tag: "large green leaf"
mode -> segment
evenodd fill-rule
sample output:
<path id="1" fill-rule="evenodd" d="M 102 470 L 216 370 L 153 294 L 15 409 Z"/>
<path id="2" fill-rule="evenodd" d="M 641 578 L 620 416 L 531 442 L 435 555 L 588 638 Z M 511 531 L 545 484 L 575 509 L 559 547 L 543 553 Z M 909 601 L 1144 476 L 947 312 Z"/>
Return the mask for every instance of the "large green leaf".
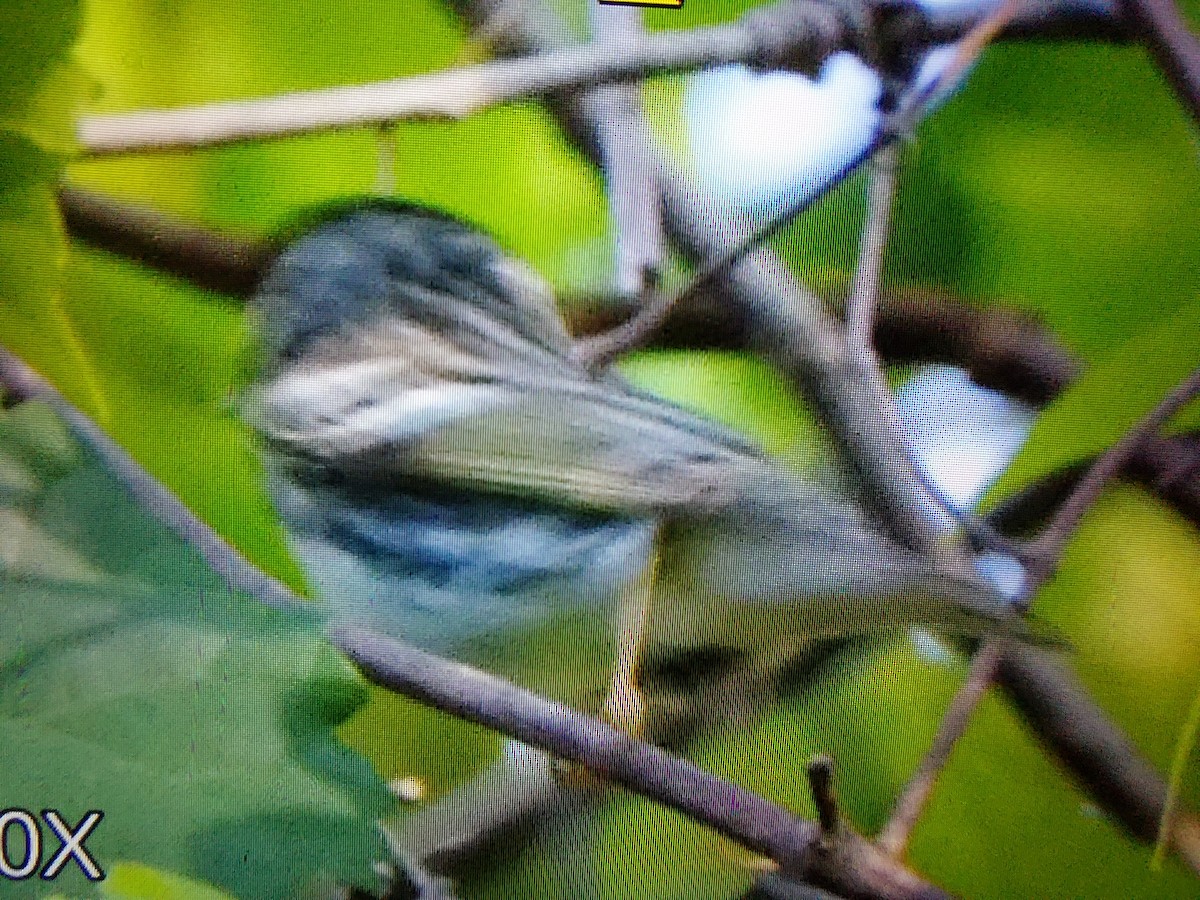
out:
<path id="1" fill-rule="evenodd" d="M 276 612 L 229 592 L 194 552 L 146 514 L 64 432 L 46 410 L 27 404 L 5 414 L 0 424 L 0 507 L 6 537 L 0 574 L 0 732 L 5 764 L 0 769 L 0 791 L 7 805 L 57 809 L 72 823 L 94 808 L 106 814 L 86 845 L 104 867 L 131 860 L 211 883 L 242 898 L 288 898 L 334 879 L 373 884 L 372 862 L 384 857 L 376 821 L 391 806 L 386 790 L 367 764 L 336 742 L 331 731 L 365 701 L 367 689 L 306 618 Z M 72 866 L 59 885 L 78 894 L 87 884 Z M 37 881 L 13 888 L 6 896 L 37 896 Z"/>

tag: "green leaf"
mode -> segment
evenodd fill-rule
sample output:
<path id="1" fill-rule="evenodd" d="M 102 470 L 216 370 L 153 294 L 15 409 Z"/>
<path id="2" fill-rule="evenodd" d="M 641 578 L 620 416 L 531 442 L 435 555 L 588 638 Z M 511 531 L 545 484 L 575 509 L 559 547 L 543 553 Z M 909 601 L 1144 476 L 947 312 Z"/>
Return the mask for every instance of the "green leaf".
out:
<path id="1" fill-rule="evenodd" d="M 80 6 L 78 0 L 44 0 L 38 3 L 11 2 L 0 5 L 0 122 L 9 117 L 14 109 L 24 108 L 30 97 L 36 93 L 40 84 L 66 56 L 75 39 L 79 22 Z"/>
<path id="2" fill-rule="evenodd" d="M 1136 335 L 1095 362 L 1076 383 L 1041 413 L 1027 442 L 988 495 L 989 500 L 1007 495 L 1046 475 L 1099 454 L 1112 445 L 1200 365 L 1196 350 L 1200 345 L 1200 299 L 1196 299 L 1166 318 L 1140 330 Z M 1168 429 L 1175 431 L 1200 425 L 1200 404 L 1192 403 L 1173 419 Z"/>
<path id="3" fill-rule="evenodd" d="M 337 742 L 332 731 L 366 700 L 366 687 L 305 616 L 287 616 L 230 593 L 193 550 L 147 516 L 100 467 L 65 441 L 62 426 L 42 408 L 25 403 L 0 418 L 0 458 L 20 462 L 22 478 L 10 480 L 3 514 L 8 535 L 0 573 L 0 743 L 6 748 L 0 790 L 8 805 L 57 809 L 71 822 L 92 808 L 105 812 L 87 846 L 103 867 L 128 859 L 202 881 L 242 898 L 289 898 L 331 880 L 374 885 L 372 863 L 384 857 L 376 821 L 393 806 L 384 786 L 365 761 Z M 63 889 L 78 893 L 88 884 L 70 867 L 62 880 Z M 10 896 L 36 896 L 37 886 L 25 883 Z"/>
<path id="4" fill-rule="evenodd" d="M 114 865 L 101 889 L 105 900 L 233 900 L 230 894 L 198 881 L 136 863 L 122 863 Z"/>

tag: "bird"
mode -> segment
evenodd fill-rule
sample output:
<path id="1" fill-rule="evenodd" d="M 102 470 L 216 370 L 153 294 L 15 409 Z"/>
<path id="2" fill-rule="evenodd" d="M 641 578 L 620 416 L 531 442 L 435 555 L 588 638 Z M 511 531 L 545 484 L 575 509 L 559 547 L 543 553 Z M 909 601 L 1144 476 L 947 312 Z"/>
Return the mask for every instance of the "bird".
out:
<path id="1" fill-rule="evenodd" d="M 918 623 L 978 634 L 1013 620 L 1007 601 L 971 573 L 952 571 L 893 537 L 863 501 L 837 480 L 791 470 L 741 434 L 636 388 L 610 368 L 595 372 L 579 361 L 548 282 L 484 231 L 438 209 L 373 199 L 327 209 L 290 235 L 262 280 L 251 304 L 264 355 L 259 374 L 242 401 L 244 414 L 262 441 L 269 487 L 296 552 L 334 619 L 368 627 L 471 661 L 500 658 L 513 635 L 561 615 L 599 621 L 637 644 L 746 650 L 772 642 L 867 633 Z"/>

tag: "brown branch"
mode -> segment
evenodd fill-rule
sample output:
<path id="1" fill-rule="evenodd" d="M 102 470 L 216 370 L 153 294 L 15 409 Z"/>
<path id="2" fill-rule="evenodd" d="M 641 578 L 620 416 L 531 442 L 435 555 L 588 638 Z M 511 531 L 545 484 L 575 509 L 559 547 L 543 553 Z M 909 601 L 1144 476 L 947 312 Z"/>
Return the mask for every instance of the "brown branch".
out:
<path id="1" fill-rule="evenodd" d="M 59 188 L 59 205 L 68 234 L 78 241 L 183 280 L 195 286 L 240 298 L 248 297 L 260 279 L 276 250 L 270 242 L 221 234 L 211 229 L 187 223 L 148 208 L 68 186 Z"/>
<path id="2" fill-rule="evenodd" d="M 903 857 L 913 829 L 924 812 L 938 780 L 960 737 L 964 734 L 977 706 L 990 687 L 996 674 L 1001 652 L 1000 643 L 990 640 L 976 653 L 966 680 L 950 704 L 924 757 L 900 796 L 889 820 L 877 837 L 876 844 L 884 853 L 898 859 Z"/>
<path id="3" fill-rule="evenodd" d="M 488 727 L 582 765 L 611 782 L 670 807 L 710 827 L 740 845 L 775 860 L 784 872 L 854 898 L 944 898 L 950 896 L 878 852 L 872 845 L 843 826 L 834 841 L 816 825 L 759 796 L 716 777 L 685 760 L 637 740 L 605 724 L 490 675 L 362 629 L 345 627 L 333 630 L 332 639 L 371 681 L 419 702 Z"/>
<path id="4" fill-rule="evenodd" d="M 1047 330 L 1027 315 L 992 306 L 978 306 L 926 289 L 891 287 L 880 296 L 874 340 L 881 355 L 893 363 L 940 362 L 962 366 L 978 384 L 1039 404 L 1059 394 L 1079 373 L 1079 364 Z M 58 196 L 68 233 L 78 241 L 234 299 L 244 299 L 252 292 L 276 248 L 270 241 L 222 234 L 139 206 L 78 188 L 63 187 Z M 711 285 L 688 302 L 675 306 L 650 346 L 695 349 L 743 349 L 750 345 L 749 324 L 743 310 L 725 297 L 720 286 Z M 569 301 L 565 311 L 574 334 L 589 335 L 612 329 L 631 315 L 636 307 L 629 297 Z M 818 289 L 832 300 L 845 289 L 844 282 L 831 281 Z"/>
<path id="5" fill-rule="evenodd" d="M 806 768 L 806 772 L 814 802 L 818 811 L 818 823 L 824 840 L 835 839 L 842 828 L 842 819 L 834 787 L 834 764 L 832 758 L 826 755 L 819 755 L 810 760 Z"/>
<path id="6" fill-rule="evenodd" d="M 1195 477 L 1200 471 L 1200 434 L 1192 433 L 1168 437 L 1154 436 L 1145 440 L 1119 475 L 1140 484 L 1200 529 L 1200 478 Z M 1085 461 L 1048 475 L 998 504 L 988 515 L 989 521 L 1009 533 L 1029 532 L 1048 519 L 1059 508 L 1095 460 Z"/>
<path id="7" fill-rule="evenodd" d="M 55 387 L 15 355 L 0 346 L 0 384 L 17 400 L 37 400 L 48 404 L 68 425 L 79 440 L 93 451 L 140 505 L 197 551 L 214 571 L 235 591 L 243 592 L 272 607 L 295 613 L 303 612 L 308 604 L 282 583 L 261 571 L 224 540 L 218 533 L 194 514 L 165 486 L 151 475 L 89 418 L 67 401 Z"/>
<path id="8" fill-rule="evenodd" d="M 662 271 L 665 253 L 657 179 L 642 107 L 640 87 L 631 83 L 593 88 L 610 94 L 607 104 L 614 116 L 603 124 L 600 135 L 608 199 L 616 245 L 615 283 L 618 293 L 637 297 L 657 283 L 658 274 Z M 590 5 L 594 40 L 614 45 L 642 40 L 645 33 L 639 8 L 594 4 Z M 629 134 L 643 132 L 641 139 L 629 140 Z"/>
<path id="9" fill-rule="evenodd" d="M 1124 14 L 1140 33 L 1141 38 L 1148 45 L 1158 64 L 1172 86 L 1181 104 L 1187 109 L 1195 123 L 1200 124 L 1200 41 L 1192 32 L 1173 0 L 1123 0 Z"/>
<path id="10" fill-rule="evenodd" d="M 838 50 L 855 48 L 862 41 L 833 7 L 810 0 L 786 0 L 767 9 L 748 12 L 739 21 L 685 31 L 654 33 L 626 43 L 564 46 L 536 55 L 485 62 L 478 65 L 364 85 L 305 91 L 252 100 L 222 102 L 178 109 L 83 117 L 78 124 L 78 141 L 92 155 L 182 149 L 311 132 L 338 127 L 374 125 L 407 119 L 460 118 L 494 105 L 570 89 L 644 78 L 654 74 L 739 62 L 770 68 L 784 68 L 815 73 L 826 58 Z"/>
<path id="11" fill-rule="evenodd" d="M 1172 416 L 1200 393 L 1200 367 L 1174 389 L 1151 411 L 1123 435 L 1121 439 L 1095 461 L 1029 549 L 1033 562 L 1030 578 L 1039 585 L 1053 572 L 1070 540 L 1086 513 L 1094 504 L 1107 484 L 1131 461 L 1145 440 L 1155 435 Z"/>
<path id="12" fill-rule="evenodd" d="M 1026 314 L 995 305 L 976 305 L 934 290 L 892 286 L 882 291 L 876 314 L 874 342 L 878 352 L 888 362 L 898 364 L 937 362 L 960 366 L 979 384 L 1041 406 L 1059 394 L 1080 374 L 1080 364 L 1047 329 Z M 720 286 L 711 286 L 688 302 L 674 307 L 648 347 L 680 349 L 744 349 L 751 345 L 748 318 L 740 307 L 728 300 Z M 588 335 L 610 330 L 630 316 L 635 306 L 629 298 L 581 298 L 567 303 L 565 311 L 574 334 Z M 829 279 L 814 287 L 835 306 L 846 289 L 846 280 Z"/>

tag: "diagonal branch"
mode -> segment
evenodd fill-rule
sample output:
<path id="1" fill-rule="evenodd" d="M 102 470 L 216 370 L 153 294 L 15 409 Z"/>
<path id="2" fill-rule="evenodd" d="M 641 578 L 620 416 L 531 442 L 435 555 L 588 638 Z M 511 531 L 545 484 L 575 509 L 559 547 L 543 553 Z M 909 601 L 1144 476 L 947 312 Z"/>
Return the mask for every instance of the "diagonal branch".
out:
<path id="1" fill-rule="evenodd" d="M 902 854 L 912 830 L 931 797 L 936 781 L 987 690 L 1003 671 L 1020 673 L 1027 680 L 1054 663 L 1043 651 L 1011 645 L 997 637 L 984 642 L 974 658 L 968 679 L 955 697 L 928 752 L 903 793 L 879 841 L 886 852 L 897 857 Z M 1092 465 L 1037 540 L 1028 549 L 1027 580 L 1021 600 L 1025 604 L 1052 575 L 1071 537 L 1104 488 L 1129 462 L 1145 440 L 1155 435 L 1173 415 L 1200 393 L 1200 369 L 1195 370 Z M 1103 763 L 1098 763 L 1087 753 L 1074 760 L 1077 771 L 1109 771 L 1126 760 L 1135 768 L 1140 759 L 1125 739 L 1107 727 L 1088 733 L 1093 744 L 1088 748 L 1107 754 Z M 1190 817 L 1181 817 L 1179 826 L 1171 832 L 1176 847 L 1194 868 L 1200 862 L 1195 841 L 1197 825 Z M 1079 700 L 1068 695 L 1065 680 L 1060 678 L 1057 689 L 1049 683 L 1040 688 L 1041 695 Z M 1063 724 L 1048 723 L 1053 730 L 1062 730 Z M 1071 731 L 1080 733 L 1077 722 L 1071 722 Z M 1167 792 L 1163 791 L 1158 806 L 1165 804 Z"/>
<path id="2" fill-rule="evenodd" d="M 577 761 L 609 779 L 706 823 L 747 848 L 769 855 L 797 877 L 808 878 L 854 897 L 907 900 L 943 900 L 950 896 L 879 853 L 872 844 L 845 828 L 834 843 L 815 825 L 762 798 L 708 774 L 688 762 L 629 737 L 608 726 L 486 674 L 361 629 L 342 628 L 330 636 L 373 679 L 416 700 L 505 733 L 566 759 Z M 48 402 L 145 507 L 198 551 L 230 586 L 272 606 L 302 613 L 305 604 L 285 586 L 261 572 L 190 512 L 179 500 L 28 366 L 0 347 L 0 382 L 15 398 Z"/>
<path id="3" fill-rule="evenodd" d="M 1159 404 L 1122 436 L 1120 440 L 1096 460 L 1040 535 L 1029 548 L 1034 567 L 1032 576 L 1039 584 L 1050 576 L 1060 560 L 1067 545 L 1086 513 L 1094 504 L 1107 484 L 1130 462 L 1145 440 L 1156 435 L 1166 422 L 1200 393 L 1200 367 L 1166 396 Z"/>
<path id="4" fill-rule="evenodd" d="M 978 705 L 992 685 L 1000 659 L 1001 644 L 990 640 L 975 654 L 967 678 L 947 709 L 931 744 L 899 798 L 887 823 L 877 836 L 876 843 L 881 851 L 897 859 L 902 858 L 913 830 L 926 809 L 938 780 L 959 739 L 965 731 Z"/>
<path id="5" fill-rule="evenodd" d="M 1148 45 L 1163 72 L 1171 83 L 1180 102 L 1189 112 L 1194 122 L 1200 125 L 1200 40 L 1192 33 L 1174 0 L 1124 0 L 1123 6 L 1125 14 Z"/>
<path id="6" fill-rule="evenodd" d="M 222 538 L 214 529 L 191 512 L 169 489 L 141 467 L 128 453 L 89 418 L 68 401 L 42 376 L 5 348 L 0 347 L 0 385 L 18 400 L 37 400 L 48 404 L 68 425 L 80 441 L 94 452 L 141 506 L 201 554 L 208 564 L 233 590 L 243 592 L 271 607 L 295 613 L 303 613 L 308 605 L 283 583 L 261 571 Z"/>
<path id="7" fill-rule="evenodd" d="M 334 630 L 331 639 L 374 682 L 417 701 L 502 732 L 558 756 L 582 764 L 608 780 L 684 813 L 754 852 L 769 856 L 788 874 L 851 897 L 884 900 L 935 900 L 950 896 L 881 853 L 841 823 L 835 836 L 761 797 L 710 774 L 687 761 L 491 675 L 440 658 L 363 629 L 345 627 Z"/>
<path id="8" fill-rule="evenodd" d="M 636 41 L 565 46 L 538 54 L 370 84 L 291 93 L 254 100 L 221 102 L 172 110 L 147 111 L 81 118 L 78 127 L 78 141 L 89 155 L 170 150 L 281 136 L 349 126 L 375 125 L 409 119 L 458 119 L 498 104 L 564 90 L 638 79 L 659 73 L 739 62 L 770 68 L 789 68 L 815 72 L 829 55 L 841 49 L 852 49 L 860 43 L 849 22 L 832 7 L 812 0 L 784 0 L 764 10 L 751 11 L 736 22 L 683 31 L 641 35 Z"/>

